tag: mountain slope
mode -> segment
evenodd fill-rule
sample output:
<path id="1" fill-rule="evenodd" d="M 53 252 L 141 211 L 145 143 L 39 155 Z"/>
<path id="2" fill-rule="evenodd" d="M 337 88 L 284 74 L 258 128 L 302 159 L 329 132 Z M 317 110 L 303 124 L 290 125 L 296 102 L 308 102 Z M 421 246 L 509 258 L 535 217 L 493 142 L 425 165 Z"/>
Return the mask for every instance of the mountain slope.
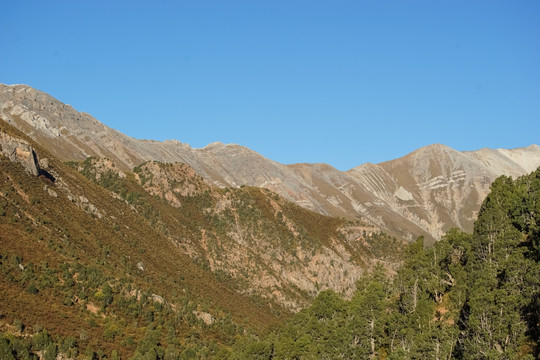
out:
<path id="1" fill-rule="evenodd" d="M 220 279 L 184 253 L 157 228 L 151 225 L 151 216 L 145 217 L 129 203 L 112 195 L 109 191 L 87 180 L 73 168 L 59 161 L 14 129 L 0 122 L 0 134 L 30 150 L 46 161 L 46 170 L 40 169 L 40 176 L 33 175 L 21 163 L 24 158 L 14 159 L 0 155 L 0 330 L 34 339 L 52 337 L 57 342 L 74 340 L 69 347 L 77 350 L 90 349 L 103 351 L 108 355 L 116 349 L 125 359 L 141 344 L 150 330 L 163 346 L 183 348 L 204 343 L 230 343 L 235 335 L 264 329 L 288 314 L 276 304 L 264 303 L 242 294 L 234 287 Z M 207 324 L 198 322 L 206 313 L 213 320 Z M 41 345 L 33 341 L 32 351 L 42 350 Z M 189 339 L 189 333 L 198 338 L 195 342 Z M 159 209 L 160 201 L 150 204 Z M 240 324 L 249 324 L 245 331 Z"/>
<path id="2" fill-rule="evenodd" d="M 537 145 L 511 150 L 496 150 L 486 149 L 470 152 L 459 152 L 442 145 L 427 146 L 401 158 L 378 164 L 363 164 L 344 173 L 326 164 L 304 164 L 282 165 L 241 145 L 214 143 L 198 150 L 177 141 L 157 141 L 133 139 L 105 126 L 87 114 L 79 112 L 44 93 L 23 85 L 0 85 L 1 116 L 5 120 L 48 148 L 61 160 L 82 160 L 89 156 L 108 158 L 126 171 L 146 161 L 181 162 L 189 165 L 209 183 L 222 187 L 237 187 L 244 185 L 267 188 L 305 208 L 327 215 L 362 220 L 375 224 L 386 232 L 411 241 L 421 234 L 432 240 L 439 239 L 445 230 L 455 226 L 470 232 L 475 215 L 493 180 L 500 175 L 519 176 L 536 169 L 540 164 L 540 149 Z"/>
<path id="3" fill-rule="evenodd" d="M 425 247 L 421 240 L 410 244 L 402 266 L 394 277 L 389 278 L 383 269 L 376 269 L 358 282 L 357 290 L 351 300 L 344 300 L 330 291 L 322 292 L 309 307 L 296 314 L 291 320 L 263 339 L 256 339 L 250 344 L 243 343 L 236 347 L 236 359 L 263 357 L 272 359 L 311 358 L 334 359 L 540 359 L 540 250 L 540 170 L 514 180 L 503 175 L 495 181 L 479 212 L 472 235 L 453 228 L 434 246 Z M 446 151 L 438 145 L 430 151 Z"/>
<path id="4" fill-rule="evenodd" d="M 80 333 L 77 349 L 99 349 L 107 354 L 118 350 L 123 356 L 150 351 L 144 345 L 151 336 L 153 346 L 187 351 L 195 347 L 198 357 L 205 358 L 216 349 L 228 349 L 236 337 L 259 333 L 306 305 L 321 291 L 330 288 L 347 297 L 351 295 L 360 276 L 378 262 L 393 270 L 397 267 L 404 244 L 369 225 L 325 216 L 302 208 L 265 189 L 248 187 L 222 189 L 205 182 L 188 164 L 145 162 L 129 172 L 121 169 L 112 160 L 91 157 L 81 161 L 61 162 L 47 150 L 7 123 L 0 122 L 0 331 L 25 337 L 44 337 L 43 328 L 58 342 Z M 31 351 L 44 350 L 38 346 Z"/>

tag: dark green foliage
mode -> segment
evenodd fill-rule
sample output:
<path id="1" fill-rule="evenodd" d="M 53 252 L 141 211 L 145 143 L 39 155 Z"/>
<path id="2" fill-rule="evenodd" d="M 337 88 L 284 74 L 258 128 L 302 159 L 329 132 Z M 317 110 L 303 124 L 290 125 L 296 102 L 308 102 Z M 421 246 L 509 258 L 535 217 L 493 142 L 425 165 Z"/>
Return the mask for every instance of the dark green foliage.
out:
<path id="1" fill-rule="evenodd" d="M 409 246 L 403 265 L 394 278 L 390 279 L 382 268 L 377 268 L 358 282 L 356 292 L 349 302 L 328 291 L 322 292 L 312 305 L 299 313 L 286 325 L 261 340 L 237 344 L 237 358 L 308 359 L 312 358 L 411 359 L 531 359 L 540 357 L 539 303 L 540 293 L 539 235 L 540 215 L 540 169 L 534 173 L 516 180 L 502 176 L 493 183 L 491 193 L 484 202 L 472 235 L 454 229 L 449 231 L 442 240 L 426 249 L 421 238 Z"/>
<path id="2" fill-rule="evenodd" d="M 39 291 L 35 285 L 33 284 L 32 284 L 27 287 L 27 292 L 31 294 L 37 294 Z"/>
<path id="3" fill-rule="evenodd" d="M 15 360 L 14 351 L 11 342 L 7 339 L 3 337 L 0 337 L 0 359 L 7 360 Z"/>
<path id="4" fill-rule="evenodd" d="M 44 350 L 44 360 L 56 360 L 57 352 L 57 345 L 53 343 L 50 343 Z"/>
<path id="5" fill-rule="evenodd" d="M 537 302 L 540 285 L 540 269 L 535 247 L 537 242 L 538 230 L 538 197 L 540 193 L 539 178 L 540 171 L 514 181 L 506 177 L 501 177 L 493 183 L 491 192 L 484 202 L 475 226 L 471 250 L 473 255 L 470 262 L 471 281 L 466 310 L 461 319 L 466 327 L 459 345 L 464 358 L 472 358 L 469 354 L 481 354 L 488 357 L 519 357 L 531 351 L 538 355 L 538 306 Z"/>

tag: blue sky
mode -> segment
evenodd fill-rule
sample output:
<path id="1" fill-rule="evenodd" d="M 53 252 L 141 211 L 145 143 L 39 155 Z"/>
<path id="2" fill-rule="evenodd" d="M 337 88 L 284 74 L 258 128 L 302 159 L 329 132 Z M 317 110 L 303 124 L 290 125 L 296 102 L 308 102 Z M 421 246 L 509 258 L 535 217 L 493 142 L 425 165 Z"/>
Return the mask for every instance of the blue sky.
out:
<path id="1" fill-rule="evenodd" d="M 365 162 L 380 162 L 396 158 L 428 144 L 442 143 L 459 150 L 522 147 L 540 141 L 540 1 L 471 0 L 321 1 L 280 0 L 220 1 L 3 1 L 2 6 L 0 83 L 25 83 L 48 93 L 78 110 L 88 112 L 105 124 L 133 137 L 159 140 L 176 139 L 198 148 L 215 141 L 241 144 L 281 163 L 326 162 L 344 171 Z"/>

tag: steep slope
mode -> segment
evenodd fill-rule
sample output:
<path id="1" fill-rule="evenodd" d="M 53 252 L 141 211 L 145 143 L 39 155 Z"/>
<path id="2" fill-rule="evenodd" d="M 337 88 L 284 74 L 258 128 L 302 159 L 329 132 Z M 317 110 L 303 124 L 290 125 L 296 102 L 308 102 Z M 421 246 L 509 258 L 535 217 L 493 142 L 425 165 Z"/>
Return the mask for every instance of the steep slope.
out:
<path id="1" fill-rule="evenodd" d="M 17 322 L 30 329 L 26 336 L 34 336 L 42 326 L 57 338 L 65 339 L 81 330 L 85 335 L 79 345 L 83 348 L 98 348 L 108 354 L 115 350 L 128 354 L 148 351 L 143 345 L 150 329 L 159 346 L 183 349 L 196 347 L 200 357 L 207 357 L 208 343 L 227 348 L 235 337 L 262 331 L 305 305 L 322 290 L 332 289 L 346 296 L 351 296 L 360 275 L 378 261 L 393 271 L 399 263 L 403 243 L 366 224 L 328 217 L 302 208 L 265 189 L 248 187 L 222 189 L 209 184 L 186 164 L 146 162 L 127 173 L 110 160 L 91 157 L 81 161 L 63 162 L 10 125 L 0 120 L 0 301 L 1 307 L 0 330 L 9 329 Z M 70 326 L 62 327 L 62 318 L 70 322 Z"/>
<path id="2" fill-rule="evenodd" d="M 90 156 L 110 159 L 124 169 L 129 170 L 135 166 L 150 160 L 165 162 L 182 162 L 191 166 L 200 174 L 219 186 L 236 186 L 264 181 L 270 178 L 274 171 L 279 178 L 287 177 L 279 165 L 242 146 L 214 143 L 200 149 L 194 149 L 187 145 L 174 140 L 161 142 L 150 140 L 140 140 L 129 137 L 104 125 L 88 114 L 78 112 L 70 106 L 62 103 L 47 94 L 24 85 L 7 86 L 0 83 L 1 114 L 5 121 L 19 129 L 48 149 L 59 159 L 64 161 L 83 160 Z M 251 165 L 251 171 L 245 167 L 246 162 Z M 261 176 L 256 174 L 266 174 Z"/>
<path id="3" fill-rule="evenodd" d="M 400 243 L 389 237 L 380 234 L 380 230 L 360 223 L 352 223 L 308 211 L 286 201 L 276 194 L 264 189 L 250 187 L 220 189 L 209 185 L 186 164 L 148 162 L 134 168 L 135 179 L 142 188 L 138 192 L 145 191 L 172 207 L 163 212 L 182 224 L 178 229 L 165 224 L 155 224 L 166 228 L 165 235 L 185 253 L 228 281 L 234 281 L 238 289 L 243 292 L 273 299 L 289 308 L 296 309 L 317 293 L 320 289 L 331 288 L 346 295 L 353 291 L 356 279 L 376 259 L 391 267 L 399 260 L 382 251 L 386 247 L 399 252 Z M 86 176 L 128 200 L 131 192 L 115 185 L 119 178 L 129 177 L 117 169 L 114 174 L 101 160 L 91 158 L 76 167 Z M 160 221 L 166 216 L 160 215 L 156 218 Z"/>
<path id="4" fill-rule="evenodd" d="M 437 239 L 446 231 L 452 227 L 458 227 L 470 232 L 477 213 L 483 200 L 489 191 L 490 185 L 498 176 L 504 174 L 516 177 L 540 166 L 540 148 L 535 145 L 524 148 L 509 150 L 481 150 L 477 152 L 460 152 L 440 144 L 434 144 L 420 149 L 404 157 L 379 164 L 385 175 L 377 175 L 378 179 L 386 176 L 385 186 L 375 190 L 382 201 L 395 212 L 424 230 Z M 369 182 L 368 176 L 363 168 L 355 168 L 349 172 L 358 176 L 362 174 L 362 182 Z"/>
<path id="5" fill-rule="evenodd" d="M 442 145 L 428 146 L 403 157 L 380 164 L 363 164 L 344 173 L 326 164 L 303 164 L 283 165 L 269 159 L 243 146 L 217 143 L 198 149 L 174 140 L 161 142 L 134 139 L 107 127 L 87 114 L 79 112 L 44 93 L 23 85 L 0 85 L 0 117 L 51 150 L 60 160 L 83 160 L 89 156 L 110 159 L 125 171 L 146 161 L 181 162 L 189 165 L 210 184 L 225 188 L 245 185 L 266 188 L 305 208 L 322 214 L 373 223 L 384 231 L 410 241 L 422 234 L 432 241 L 438 239 L 445 230 L 456 226 L 468 231 L 472 230 L 472 222 L 493 180 L 503 174 L 515 177 L 536 169 L 540 164 L 540 149 L 537 145 L 511 150 L 483 150 L 461 153 Z"/>
<path id="6" fill-rule="evenodd" d="M 387 191 L 381 196 L 392 209 L 431 234 L 436 238 L 440 237 L 445 230 L 456 226 L 470 231 L 475 214 L 488 190 L 491 182 L 495 178 L 494 174 L 480 164 L 471 160 L 466 156 L 446 146 L 437 144 L 420 149 L 402 158 L 380 164 L 381 168 L 392 182 L 392 186 L 386 187 Z"/>
<path id="7" fill-rule="evenodd" d="M 236 287 L 224 281 L 184 253 L 163 234 L 152 216 L 145 216 L 131 204 L 81 176 L 76 170 L 59 161 L 14 129 L 0 122 L 1 144 L 4 149 L 7 139 L 19 149 L 26 149 L 42 160 L 47 176 L 37 176 L 26 170 L 25 161 L 0 155 L 0 331 L 32 339 L 32 351 L 42 351 L 52 338 L 58 343 L 65 343 L 71 354 L 87 349 L 110 355 L 114 350 L 126 359 L 150 336 L 163 347 L 182 348 L 231 344 L 236 335 L 263 330 L 288 313 L 277 305 L 240 294 Z M 158 200 L 140 199 L 138 205 L 148 200 L 147 208 L 163 209 Z M 172 220 L 164 219 L 159 224 L 172 224 Z"/>

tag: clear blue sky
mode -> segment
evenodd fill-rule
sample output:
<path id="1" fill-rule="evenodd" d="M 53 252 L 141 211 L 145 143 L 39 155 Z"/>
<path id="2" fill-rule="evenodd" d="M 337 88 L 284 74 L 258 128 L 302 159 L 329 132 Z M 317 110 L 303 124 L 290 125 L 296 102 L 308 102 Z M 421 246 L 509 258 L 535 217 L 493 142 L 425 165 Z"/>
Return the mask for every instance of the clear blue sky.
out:
<path id="1" fill-rule="evenodd" d="M 133 137 L 159 140 L 176 139 L 198 148 L 215 141 L 241 144 L 281 163 L 326 162 L 344 171 L 367 161 L 375 163 L 396 158 L 427 144 L 442 143 L 462 151 L 485 147 L 510 148 L 540 143 L 540 1 L 494 0 L 299 1 L 295 0 L 203 1 L 52 1 L 1 0 L 0 83 L 25 83 L 48 93 L 79 110 L 88 112 L 105 124 Z"/>

